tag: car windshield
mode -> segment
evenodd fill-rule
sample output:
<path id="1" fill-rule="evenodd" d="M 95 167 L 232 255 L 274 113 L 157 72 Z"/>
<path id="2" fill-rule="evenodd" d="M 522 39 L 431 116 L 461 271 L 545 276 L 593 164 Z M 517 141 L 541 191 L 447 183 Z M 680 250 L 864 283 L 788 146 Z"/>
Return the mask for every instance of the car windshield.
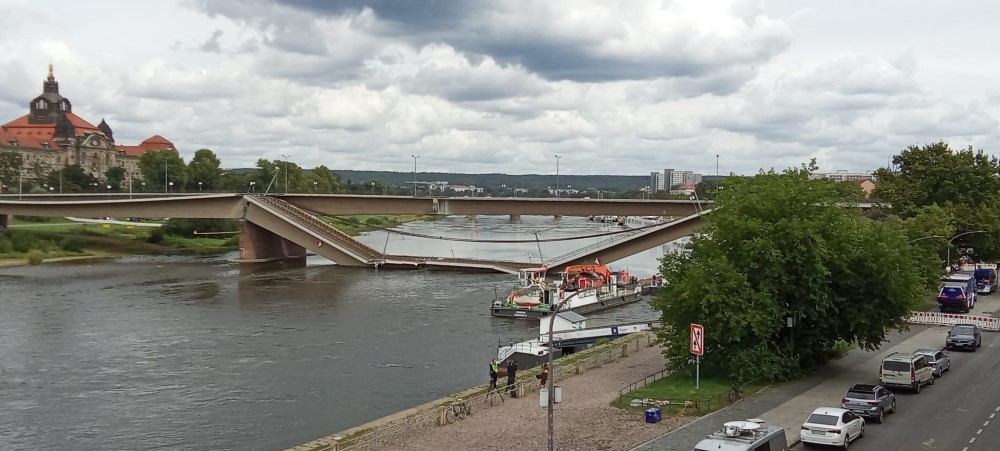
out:
<path id="1" fill-rule="evenodd" d="M 852 390 L 847 393 L 847 398 L 860 399 L 871 400 L 876 398 L 874 392 L 868 391 L 856 391 Z"/>
<path id="2" fill-rule="evenodd" d="M 909 362 L 889 361 L 885 361 L 883 364 L 883 369 L 887 371 L 910 371 L 910 366 Z"/>
<path id="3" fill-rule="evenodd" d="M 971 327 L 956 327 L 952 329 L 952 335 L 973 335 L 975 330 Z"/>
<path id="4" fill-rule="evenodd" d="M 807 423 L 833 426 L 838 423 L 839 417 L 837 416 L 821 414 L 813 414 L 808 418 Z"/>

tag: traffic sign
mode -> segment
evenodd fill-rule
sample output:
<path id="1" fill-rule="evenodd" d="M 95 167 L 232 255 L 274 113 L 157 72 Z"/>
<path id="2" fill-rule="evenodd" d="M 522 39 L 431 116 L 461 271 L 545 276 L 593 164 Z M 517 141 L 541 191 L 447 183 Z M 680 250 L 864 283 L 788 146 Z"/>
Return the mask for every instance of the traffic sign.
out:
<path id="1" fill-rule="evenodd" d="M 700 356 L 704 354 L 704 329 L 702 325 L 692 323 L 690 327 L 690 351 L 692 354 Z"/>

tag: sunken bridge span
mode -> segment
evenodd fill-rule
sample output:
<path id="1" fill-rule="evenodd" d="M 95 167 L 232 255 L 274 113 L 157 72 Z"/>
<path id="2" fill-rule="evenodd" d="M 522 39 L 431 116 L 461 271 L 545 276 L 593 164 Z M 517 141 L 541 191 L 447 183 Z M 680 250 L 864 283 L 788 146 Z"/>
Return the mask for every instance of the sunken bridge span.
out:
<path id="1" fill-rule="evenodd" d="M 606 262 L 611 262 L 693 233 L 704 225 L 703 216 L 709 212 L 710 202 L 667 200 L 572 199 L 454 198 L 421 198 L 394 196 L 382 196 L 232 193 L 200 195 L 50 195 L 0 196 L 0 215 L 115 217 L 231 218 L 239 220 L 241 261 L 261 261 L 305 257 L 307 250 L 342 265 L 408 269 L 426 268 L 430 269 L 516 273 L 519 269 L 538 265 L 537 263 L 456 258 L 387 255 L 367 246 L 320 220 L 318 216 L 372 214 L 509 215 L 513 218 L 525 215 L 574 216 L 607 215 L 681 217 L 676 220 L 630 230 L 603 241 L 548 260 L 544 263 L 554 271 L 568 265 L 588 263 L 599 257 Z"/>

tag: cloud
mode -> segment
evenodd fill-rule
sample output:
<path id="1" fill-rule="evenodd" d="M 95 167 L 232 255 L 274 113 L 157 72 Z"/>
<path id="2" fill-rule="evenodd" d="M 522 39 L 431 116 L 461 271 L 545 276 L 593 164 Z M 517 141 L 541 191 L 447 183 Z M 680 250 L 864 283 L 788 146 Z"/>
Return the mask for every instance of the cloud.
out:
<path id="1" fill-rule="evenodd" d="M 212 36 L 198 47 L 201 51 L 216 53 L 220 53 L 221 51 L 220 39 L 224 33 L 222 30 L 217 29 L 213 31 Z"/>

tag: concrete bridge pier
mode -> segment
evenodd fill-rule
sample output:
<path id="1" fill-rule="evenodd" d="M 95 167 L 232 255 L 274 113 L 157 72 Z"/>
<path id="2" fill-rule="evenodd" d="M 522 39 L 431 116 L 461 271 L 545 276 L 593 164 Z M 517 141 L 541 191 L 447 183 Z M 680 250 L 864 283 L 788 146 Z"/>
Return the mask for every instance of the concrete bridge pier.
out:
<path id="1" fill-rule="evenodd" d="M 301 259 L 304 263 L 306 256 L 306 249 L 246 220 L 240 219 L 238 225 L 238 229 L 240 233 L 240 260 L 250 262 Z"/>
<path id="2" fill-rule="evenodd" d="M 0 231 L 2 231 L 6 230 L 9 224 L 9 216 L 6 214 L 0 214 Z"/>
<path id="3" fill-rule="evenodd" d="M 521 220 L 521 215 L 519 214 L 510 214 L 509 217 L 510 222 L 514 222 L 514 223 L 522 221 Z"/>

